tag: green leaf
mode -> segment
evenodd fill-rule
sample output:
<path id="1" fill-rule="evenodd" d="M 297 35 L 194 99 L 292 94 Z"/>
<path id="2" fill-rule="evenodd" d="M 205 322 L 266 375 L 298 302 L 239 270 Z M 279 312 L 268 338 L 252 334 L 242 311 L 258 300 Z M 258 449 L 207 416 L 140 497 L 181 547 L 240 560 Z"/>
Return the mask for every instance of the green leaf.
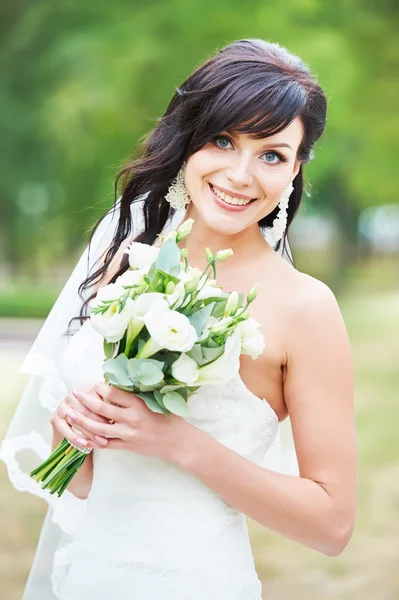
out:
<path id="1" fill-rule="evenodd" d="M 223 345 L 215 348 L 203 347 L 202 346 L 202 351 L 204 360 L 203 364 L 207 364 L 214 361 L 222 355 L 225 349 L 225 345 Z"/>
<path id="2" fill-rule="evenodd" d="M 175 391 L 166 393 L 163 397 L 163 405 L 173 413 L 180 416 L 187 416 L 189 413 L 186 402 L 182 396 L 182 395 Z"/>
<path id="3" fill-rule="evenodd" d="M 156 268 L 164 272 L 165 274 L 177 276 L 180 272 L 180 251 L 178 245 L 172 240 L 170 239 L 165 241 L 161 248 L 156 260 Z"/>
<path id="4" fill-rule="evenodd" d="M 202 352 L 201 345 L 197 343 L 198 344 L 194 344 L 193 348 L 188 352 L 186 354 L 191 358 L 200 366 L 202 366 L 203 356 Z"/>
<path id="5" fill-rule="evenodd" d="M 128 359 L 124 354 L 120 354 L 115 358 L 109 359 L 105 361 L 102 366 L 105 374 L 106 374 L 110 382 L 111 383 L 126 386 L 131 386 L 131 381 L 129 377 L 128 370 Z"/>
<path id="6" fill-rule="evenodd" d="M 119 347 L 120 343 L 119 341 L 115 343 L 111 343 L 104 340 L 104 353 L 107 359 L 115 358 L 118 354 Z"/>
<path id="7" fill-rule="evenodd" d="M 215 305 L 214 303 L 211 303 L 188 316 L 190 322 L 196 330 L 198 336 L 200 336 L 205 325 L 210 316 L 211 315 Z"/>
<path id="8" fill-rule="evenodd" d="M 181 384 L 179 384 L 173 385 L 169 384 L 164 386 L 158 391 L 162 394 L 166 394 L 164 393 L 175 391 L 181 388 Z"/>
<path id="9" fill-rule="evenodd" d="M 224 315 L 225 308 L 227 303 L 227 298 L 222 301 L 217 302 L 214 306 L 212 313 L 212 316 L 216 318 L 222 318 Z"/>
<path id="10" fill-rule="evenodd" d="M 130 359 L 128 362 L 128 373 L 130 377 L 135 383 L 139 383 L 148 386 L 153 386 L 158 384 L 163 381 L 164 375 L 163 370 L 164 364 L 163 362 L 151 359 Z"/>
<path id="11" fill-rule="evenodd" d="M 157 402 L 152 394 L 139 392 L 140 393 L 136 393 L 136 396 L 142 399 L 150 410 L 153 412 L 161 414 L 169 414 L 169 411 L 162 406 Z"/>

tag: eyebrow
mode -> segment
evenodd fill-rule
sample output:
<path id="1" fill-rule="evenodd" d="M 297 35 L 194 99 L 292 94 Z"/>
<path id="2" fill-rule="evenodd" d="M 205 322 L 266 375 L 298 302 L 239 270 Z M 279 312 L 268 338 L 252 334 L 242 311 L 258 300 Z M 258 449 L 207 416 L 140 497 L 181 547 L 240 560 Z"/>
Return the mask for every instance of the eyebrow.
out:
<path id="1" fill-rule="evenodd" d="M 286 143 L 273 143 L 271 142 L 267 144 L 263 147 L 270 147 L 268 146 L 277 147 L 287 147 L 291 149 L 292 151 L 292 147 L 288 144 Z"/>
<path id="2" fill-rule="evenodd" d="M 289 144 L 285 143 L 277 143 L 269 142 L 264 145 L 263 148 L 270 147 L 286 147 L 292 150 L 292 148 Z M 236 137 L 238 136 L 231 132 L 230 135 L 232 135 L 232 137 Z M 248 136 L 254 139 L 257 139 L 256 136 L 252 136 Z"/>

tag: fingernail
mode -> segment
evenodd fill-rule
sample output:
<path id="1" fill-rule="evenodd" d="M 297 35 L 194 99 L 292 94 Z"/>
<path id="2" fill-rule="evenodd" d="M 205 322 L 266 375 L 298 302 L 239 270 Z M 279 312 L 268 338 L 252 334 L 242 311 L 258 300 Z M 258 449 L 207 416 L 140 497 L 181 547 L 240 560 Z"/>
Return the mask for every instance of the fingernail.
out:
<path id="1" fill-rule="evenodd" d="M 103 445 L 106 445 L 108 443 L 108 439 L 101 437 L 97 435 L 94 436 L 94 437 L 97 442 Z"/>
<path id="2" fill-rule="evenodd" d="M 70 419 L 75 420 L 76 420 L 77 416 L 75 412 L 71 411 L 67 411 L 67 415 Z"/>
<path id="3" fill-rule="evenodd" d="M 83 438 L 78 437 L 77 439 L 76 437 L 76 441 L 78 445 L 85 446 L 87 445 L 87 440 Z"/>
<path id="4" fill-rule="evenodd" d="M 75 396 L 79 395 L 79 390 L 75 388 L 72 390 L 72 392 Z"/>

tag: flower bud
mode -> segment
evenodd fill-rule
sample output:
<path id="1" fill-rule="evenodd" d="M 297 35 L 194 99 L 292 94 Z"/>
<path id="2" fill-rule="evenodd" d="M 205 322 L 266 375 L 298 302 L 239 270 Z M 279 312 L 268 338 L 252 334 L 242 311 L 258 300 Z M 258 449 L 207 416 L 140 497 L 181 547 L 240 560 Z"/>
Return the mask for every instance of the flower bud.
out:
<path id="1" fill-rule="evenodd" d="M 229 296 L 225 307 L 224 314 L 225 317 L 229 316 L 237 307 L 239 298 L 238 294 L 236 291 L 232 291 Z"/>
<path id="2" fill-rule="evenodd" d="M 215 262 L 218 261 L 225 261 L 226 259 L 234 254 L 233 250 L 230 247 L 229 249 L 221 250 L 215 253 Z"/>
<path id="3" fill-rule="evenodd" d="M 190 218 L 183 222 L 180 226 L 177 231 L 176 242 L 178 243 L 186 238 L 191 232 L 194 221 L 194 220 Z"/>
<path id="4" fill-rule="evenodd" d="M 259 285 L 257 282 L 256 284 L 254 284 L 247 296 L 247 300 L 249 304 L 250 303 L 254 301 L 257 295 L 257 293 Z"/>
<path id="5" fill-rule="evenodd" d="M 205 250 L 206 256 L 206 260 L 207 258 L 208 263 L 213 261 L 214 256 L 212 252 L 209 248 L 206 248 Z"/>
<path id="6" fill-rule="evenodd" d="M 174 282 L 170 280 L 166 286 L 165 291 L 166 294 L 172 294 L 175 290 L 176 286 Z"/>

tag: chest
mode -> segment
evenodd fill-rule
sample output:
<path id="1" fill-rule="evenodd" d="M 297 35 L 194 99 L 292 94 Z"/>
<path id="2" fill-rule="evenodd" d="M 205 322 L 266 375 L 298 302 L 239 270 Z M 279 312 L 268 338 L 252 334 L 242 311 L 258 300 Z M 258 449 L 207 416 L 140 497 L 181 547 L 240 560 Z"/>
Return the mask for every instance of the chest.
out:
<path id="1" fill-rule="evenodd" d="M 289 339 L 291 323 L 291 302 L 292 294 L 288 292 L 284 284 L 273 282 L 268 277 L 268 284 L 260 281 L 257 298 L 249 307 L 250 316 L 260 323 L 265 342 L 265 349 L 262 355 L 255 360 L 247 355 L 242 355 L 240 362 L 240 374 L 246 386 L 255 396 L 266 399 L 278 415 L 280 421 L 284 420 L 288 414 L 284 398 L 284 378 L 287 360 L 287 340 Z M 235 286 L 230 278 L 225 278 L 220 284 L 226 292 L 236 289 L 238 291 L 248 291 L 256 281 L 256 276 L 248 273 L 241 277 L 236 277 Z"/>

